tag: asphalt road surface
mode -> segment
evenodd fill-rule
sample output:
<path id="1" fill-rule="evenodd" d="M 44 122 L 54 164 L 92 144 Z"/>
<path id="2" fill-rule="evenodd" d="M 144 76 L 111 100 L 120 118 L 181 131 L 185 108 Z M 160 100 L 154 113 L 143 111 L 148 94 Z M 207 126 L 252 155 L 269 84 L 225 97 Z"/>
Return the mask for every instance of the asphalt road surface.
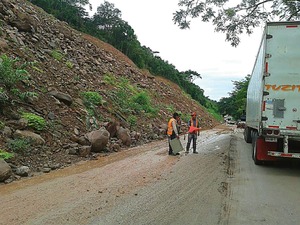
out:
<path id="1" fill-rule="evenodd" d="M 138 224 L 164 225 L 171 224 L 178 225 L 189 224 L 194 225 L 237 224 L 241 225 L 256 224 L 299 224 L 300 218 L 300 170 L 298 164 L 294 163 L 255 166 L 251 158 L 251 145 L 245 143 L 242 137 L 242 131 L 233 126 L 218 128 L 201 132 L 197 144 L 198 154 L 182 154 L 178 156 L 168 156 L 167 151 L 167 144 L 165 140 L 126 150 L 92 161 L 83 163 L 43 175 L 0 186 L 0 224 L 7 225 L 35 224 L 42 225 L 64 225 L 87 224 L 92 225 Z M 181 138 L 184 147 L 186 141 Z"/>
<path id="2" fill-rule="evenodd" d="M 279 162 L 259 166 L 255 165 L 252 159 L 252 145 L 244 142 L 242 137 L 242 133 L 240 132 L 233 137 L 235 145 L 231 148 L 230 155 L 234 155 L 233 164 L 229 167 L 232 172 L 232 176 L 229 175 L 227 182 L 229 187 L 227 202 L 227 218 L 224 219 L 224 224 L 237 225 L 245 224 L 250 225 L 295 225 L 300 224 L 300 171 L 299 160 Z"/>

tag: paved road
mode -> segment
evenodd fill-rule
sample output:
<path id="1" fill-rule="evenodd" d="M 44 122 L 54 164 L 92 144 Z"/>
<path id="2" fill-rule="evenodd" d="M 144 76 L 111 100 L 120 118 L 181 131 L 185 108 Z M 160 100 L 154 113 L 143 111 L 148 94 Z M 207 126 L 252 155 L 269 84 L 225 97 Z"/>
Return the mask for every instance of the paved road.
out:
<path id="1" fill-rule="evenodd" d="M 229 189 L 226 206 L 227 210 L 226 215 L 228 217 L 223 220 L 224 224 L 235 225 L 261 225 L 296 225 L 300 224 L 300 171 L 299 163 L 279 163 L 259 166 L 255 165 L 251 159 L 251 144 L 246 144 L 243 139 L 241 133 L 237 133 L 234 137 L 233 141 L 234 145 L 230 153 L 233 159 L 231 167 L 231 174 L 228 179 Z"/>

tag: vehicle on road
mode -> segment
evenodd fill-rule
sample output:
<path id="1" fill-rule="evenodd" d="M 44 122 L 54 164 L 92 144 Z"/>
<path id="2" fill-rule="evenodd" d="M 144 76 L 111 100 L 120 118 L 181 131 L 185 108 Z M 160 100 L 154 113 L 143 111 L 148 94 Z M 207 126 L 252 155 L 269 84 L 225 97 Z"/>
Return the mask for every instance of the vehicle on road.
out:
<path id="1" fill-rule="evenodd" d="M 245 128 L 246 120 L 246 115 L 242 115 L 238 121 L 237 122 L 237 128 L 243 128 L 244 129 Z"/>
<path id="2" fill-rule="evenodd" d="M 234 120 L 232 116 L 228 115 L 225 115 L 224 118 L 224 122 L 227 124 L 232 125 L 236 125 L 236 121 Z"/>
<path id="3" fill-rule="evenodd" d="M 244 138 L 247 143 L 252 143 L 253 154 L 252 155 L 255 164 L 260 164 L 265 161 L 276 160 L 283 158 L 300 158 L 300 106 L 299 102 L 300 96 L 300 47 L 299 43 L 300 37 L 300 21 L 296 22 L 272 22 L 266 23 L 259 49 L 250 79 L 247 92 L 246 122 L 244 132 Z"/>
<path id="4" fill-rule="evenodd" d="M 245 123 L 247 122 L 240 120 L 238 120 L 236 124 L 237 126 L 237 128 L 245 128 Z"/>

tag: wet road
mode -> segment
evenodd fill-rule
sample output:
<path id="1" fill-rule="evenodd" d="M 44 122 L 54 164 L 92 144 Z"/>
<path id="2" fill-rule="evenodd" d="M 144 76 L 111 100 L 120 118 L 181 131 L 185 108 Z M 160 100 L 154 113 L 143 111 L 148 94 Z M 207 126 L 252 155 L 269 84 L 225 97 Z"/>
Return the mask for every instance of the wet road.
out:
<path id="1" fill-rule="evenodd" d="M 251 145 L 245 143 L 242 137 L 242 131 L 231 127 L 224 129 L 217 129 L 202 131 L 198 141 L 198 148 L 199 154 L 192 154 L 176 156 L 168 156 L 166 140 L 150 143 L 146 145 L 126 150 L 92 161 L 80 164 L 48 174 L 0 186 L 0 225 L 38 224 L 42 225 L 61 224 L 65 225 L 86 224 L 92 225 L 139 224 L 176 224 L 202 225 L 223 224 L 236 225 L 247 224 L 299 224 L 300 214 L 299 202 L 300 190 L 300 171 L 299 166 L 292 166 L 284 164 L 263 166 L 255 166 L 251 158 Z M 186 142 L 181 137 L 184 147 Z"/>
<path id="2" fill-rule="evenodd" d="M 46 224 L 107 224 L 199 224 L 199 220 L 203 224 L 217 224 L 220 219 L 224 194 L 223 183 L 226 178 L 226 150 L 229 146 L 230 140 L 230 130 L 225 132 L 221 129 L 202 131 L 198 141 L 198 155 L 192 154 L 176 156 L 169 156 L 167 152 L 168 145 L 166 140 L 161 141 L 130 149 L 105 157 L 44 175 L 6 185 L 0 187 L 0 201 L 3 206 L 0 210 L 0 225 L 15 224 Z"/>

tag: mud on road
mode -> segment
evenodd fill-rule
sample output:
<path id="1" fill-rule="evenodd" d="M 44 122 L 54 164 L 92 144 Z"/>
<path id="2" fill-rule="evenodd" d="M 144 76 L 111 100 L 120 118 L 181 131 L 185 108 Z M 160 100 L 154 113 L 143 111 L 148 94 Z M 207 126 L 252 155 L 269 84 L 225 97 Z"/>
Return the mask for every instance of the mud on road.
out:
<path id="1" fill-rule="evenodd" d="M 104 157 L 94 161 L 81 163 L 62 170 L 5 185 L 0 187 L 0 201 L 2 206 L 0 210 L 0 224 L 6 225 L 33 224 L 107 224 L 221 224 L 226 214 L 226 198 L 228 186 L 226 182 L 228 175 L 230 161 L 228 155 L 232 138 L 233 128 L 223 127 L 210 130 L 202 131 L 197 142 L 197 149 L 200 154 L 182 154 L 178 156 L 168 156 L 168 146 L 166 140 L 147 144 L 139 147 L 133 148 Z M 181 136 L 181 141 L 185 147 L 185 141 Z"/>

